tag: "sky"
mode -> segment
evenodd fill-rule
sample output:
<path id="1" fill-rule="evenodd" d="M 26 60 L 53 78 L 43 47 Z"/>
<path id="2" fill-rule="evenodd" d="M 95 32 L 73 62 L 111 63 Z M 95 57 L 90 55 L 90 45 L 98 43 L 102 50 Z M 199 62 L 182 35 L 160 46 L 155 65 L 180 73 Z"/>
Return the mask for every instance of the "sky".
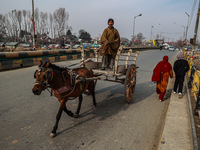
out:
<path id="1" fill-rule="evenodd" d="M 86 31 L 91 34 L 92 38 L 99 37 L 107 26 L 107 21 L 110 17 L 114 19 L 114 27 L 118 30 L 121 37 L 125 37 L 131 39 L 133 32 L 134 17 L 142 13 L 142 16 L 135 18 L 135 22 L 134 35 L 137 35 L 138 33 L 142 33 L 146 40 L 150 40 L 151 36 L 151 28 L 152 30 L 152 38 L 156 38 L 157 34 L 164 36 L 166 41 L 174 41 L 178 40 L 182 37 L 184 33 L 184 29 L 187 25 L 188 17 L 185 13 L 186 12 L 191 16 L 193 4 L 196 0 L 34 0 L 35 8 L 39 8 L 39 11 L 50 13 L 52 13 L 59 8 L 65 8 L 69 15 L 68 25 L 72 27 L 72 33 L 77 34 L 80 29 L 84 29 Z M 18 10 L 32 10 L 32 0 L 0 0 L 0 14 L 5 14 L 15 9 Z M 190 26 L 189 26 L 188 30 L 188 39 L 193 38 L 194 34 L 194 29 L 196 21 L 197 12 L 198 4 L 197 0 Z M 199 37 L 196 38 L 199 40 Z"/>

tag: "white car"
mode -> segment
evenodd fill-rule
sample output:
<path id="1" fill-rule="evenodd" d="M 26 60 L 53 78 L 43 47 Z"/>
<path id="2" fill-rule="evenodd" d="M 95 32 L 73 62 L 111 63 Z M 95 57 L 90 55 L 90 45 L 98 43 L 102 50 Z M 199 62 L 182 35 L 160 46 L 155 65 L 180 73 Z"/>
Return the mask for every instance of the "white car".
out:
<path id="1" fill-rule="evenodd" d="M 173 46 L 169 46 L 169 50 L 172 51 L 174 51 L 175 50 Z"/>

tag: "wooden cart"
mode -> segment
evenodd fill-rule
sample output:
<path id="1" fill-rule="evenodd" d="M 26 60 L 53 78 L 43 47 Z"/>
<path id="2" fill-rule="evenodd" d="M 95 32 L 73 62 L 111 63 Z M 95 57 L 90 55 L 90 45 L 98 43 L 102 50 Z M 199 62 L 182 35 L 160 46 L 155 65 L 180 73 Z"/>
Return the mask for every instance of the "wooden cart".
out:
<path id="1" fill-rule="evenodd" d="M 113 82 L 117 82 L 123 84 L 124 84 L 124 91 L 125 101 L 128 103 L 130 103 L 132 99 L 134 93 L 136 82 L 136 67 L 136 60 L 139 54 L 139 51 L 136 51 L 135 54 L 131 48 L 128 52 L 129 53 L 120 53 L 122 52 L 122 48 L 120 47 L 116 55 L 115 62 L 115 66 L 114 64 L 113 70 L 101 70 L 102 62 L 98 62 L 98 56 L 99 56 L 97 51 L 95 51 L 95 56 L 94 60 L 90 59 L 85 61 L 84 54 L 84 49 L 82 52 L 82 60 L 84 65 L 89 68 L 94 72 L 95 77 L 92 78 L 92 80 L 95 80 L 95 85 L 97 81 L 97 80 L 101 80 Z M 119 65 L 119 61 L 125 62 L 125 64 L 123 65 Z M 129 58 L 134 58 L 131 60 L 129 60 Z M 131 64 L 128 62 L 132 61 L 132 63 Z"/>

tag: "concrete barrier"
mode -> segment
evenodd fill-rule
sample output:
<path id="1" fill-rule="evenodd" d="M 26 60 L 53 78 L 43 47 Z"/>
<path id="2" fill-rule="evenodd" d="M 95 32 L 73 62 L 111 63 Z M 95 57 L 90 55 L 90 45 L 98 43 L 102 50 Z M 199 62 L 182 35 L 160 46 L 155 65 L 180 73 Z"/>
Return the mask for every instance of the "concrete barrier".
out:
<path id="1" fill-rule="evenodd" d="M 54 62 L 65 61 L 70 60 L 81 59 L 81 49 L 69 49 L 65 50 L 61 49 L 59 50 L 45 50 L 33 51 L 29 51 L 9 52 L 1 52 L 0 55 L 0 71 L 11 69 L 19 68 L 23 67 L 27 67 L 31 66 L 38 65 L 39 61 L 49 61 Z M 126 48 L 128 47 L 124 48 L 123 47 L 122 53 L 126 53 L 129 49 L 133 49 L 133 51 L 137 51 L 138 50 L 142 51 L 144 50 L 157 49 L 154 47 L 132 47 Z M 95 56 L 93 55 L 94 49 L 89 49 L 91 50 L 85 49 L 84 48 L 85 56 L 87 57 L 91 57 Z"/>
<path id="2" fill-rule="evenodd" d="M 27 67 L 31 66 L 38 65 L 40 61 L 49 61 L 54 62 L 65 61 L 70 60 L 81 59 L 81 50 L 52 50 L 54 51 L 49 50 L 46 50 L 42 51 L 36 51 L 18 52 L 4 52 L 0 53 L 0 71 L 11 69 L 19 68 L 23 67 Z M 85 55 L 86 57 L 90 57 L 92 55 L 93 51 L 94 50 L 85 50 Z"/>

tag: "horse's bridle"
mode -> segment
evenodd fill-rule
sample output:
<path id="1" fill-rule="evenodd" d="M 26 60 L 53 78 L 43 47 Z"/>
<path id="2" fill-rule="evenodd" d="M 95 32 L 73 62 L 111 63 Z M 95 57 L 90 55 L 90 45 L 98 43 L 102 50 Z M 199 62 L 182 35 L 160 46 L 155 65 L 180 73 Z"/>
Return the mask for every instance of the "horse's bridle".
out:
<path id="1" fill-rule="evenodd" d="M 44 91 L 46 88 L 51 94 L 52 96 L 52 91 L 50 92 L 48 88 L 50 87 L 49 83 L 50 82 L 48 81 L 53 79 L 53 71 L 52 69 L 40 68 L 41 69 L 37 71 L 42 72 L 42 70 L 46 70 L 45 71 L 46 80 L 43 82 L 39 81 L 35 81 L 35 84 L 33 85 L 37 85 L 38 84 L 42 86 Z M 75 89 L 76 85 L 79 81 L 77 82 L 78 77 L 79 79 L 79 75 L 75 73 L 71 70 L 69 71 L 67 71 L 70 76 L 71 81 L 71 85 L 73 85 L 73 88 L 71 92 L 61 97 L 65 97 L 71 94 Z M 63 72 L 62 75 L 62 80 L 59 81 L 53 84 L 56 84 L 62 81 L 66 81 L 66 77 L 65 79 Z M 85 87 L 85 83 L 84 86 L 84 87 L 81 92 L 82 93 Z"/>
<path id="2" fill-rule="evenodd" d="M 49 87 L 50 87 L 49 84 L 49 79 L 51 79 L 52 81 L 53 77 L 53 70 L 52 69 L 40 68 L 41 69 L 37 71 L 42 72 L 42 70 L 46 70 L 45 71 L 46 80 L 43 82 L 39 81 L 35 81 L 35 84 L 33 85 L 37 85 L 38 84 L 42 86 L 44 91 L 46 89 Z M 50 73 L 51 75 L 52 76 L 49 75 Z"/>

